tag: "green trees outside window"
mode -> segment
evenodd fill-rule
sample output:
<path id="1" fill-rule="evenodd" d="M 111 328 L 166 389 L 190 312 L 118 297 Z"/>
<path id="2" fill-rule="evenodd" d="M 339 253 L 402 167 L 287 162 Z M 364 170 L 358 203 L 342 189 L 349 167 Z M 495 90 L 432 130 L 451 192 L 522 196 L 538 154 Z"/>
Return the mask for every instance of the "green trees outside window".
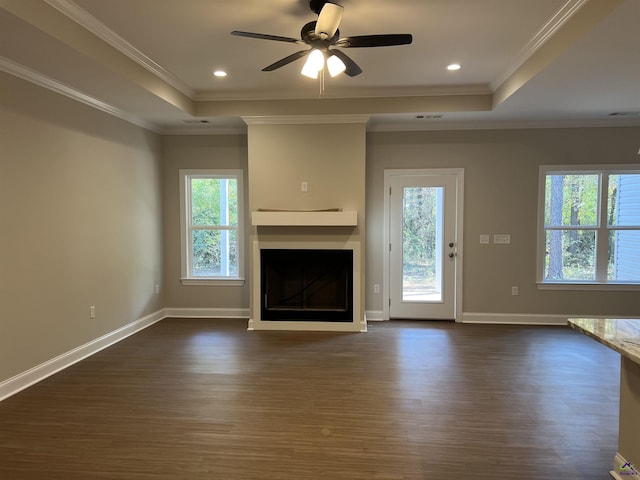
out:
<path id="1" fill-rule="evenodd" d="M 242 185 L 242 175 L 241 171 L 183 170 L 181 174 L 183 245 L 182 279 L 208 280 L 227 279 L 239 279 L 241 267 Z"/>
<path id="2" fill-rule="evenodd" d="M 191 187 L 192 261 L 192 276 L 219 277 L 237 276 L 238 262 L 237 239 L 236 235 L 237 225 L 237 180 L 224 178 L 191 178 Z"/>
<path id="3" fill-rule="evenodd" d="M 559 282 L 640 283 L 640 174 L 635 172 L 595 171 L 548 171 L 544 178 L 544 251 L 543 282 Z"/>

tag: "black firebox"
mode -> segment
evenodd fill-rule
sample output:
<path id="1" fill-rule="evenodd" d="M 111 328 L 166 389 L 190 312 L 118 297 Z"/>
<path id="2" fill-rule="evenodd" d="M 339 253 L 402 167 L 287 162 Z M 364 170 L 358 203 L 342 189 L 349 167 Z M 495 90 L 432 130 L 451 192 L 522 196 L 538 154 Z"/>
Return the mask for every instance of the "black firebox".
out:
<path id="1" fill-rule="evenodd" d="M 261 271 L 261 319 L 276 321 L 314 321 L 353 322 L 353 250 L 279 249 L 260 249 Z"/>

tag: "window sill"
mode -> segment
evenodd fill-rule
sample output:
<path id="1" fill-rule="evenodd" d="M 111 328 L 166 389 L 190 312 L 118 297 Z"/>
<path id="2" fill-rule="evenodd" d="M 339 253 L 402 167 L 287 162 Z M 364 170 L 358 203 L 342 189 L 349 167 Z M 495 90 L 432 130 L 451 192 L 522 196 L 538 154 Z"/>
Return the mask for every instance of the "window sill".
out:
<path id="1" fill-rule="evenodd" d="M 181 278 L 182 285 L 191 286 L 195 285 L 200 286 L 244 286 L 244 278 Z"/>
<path id="2" fill-rule="evenodd" d="M 537 282 L 537 286 L 538 290 L 548 290 L 583 291 L 640 291 L 640 284 L 624 283 L 545 283 Z"/>

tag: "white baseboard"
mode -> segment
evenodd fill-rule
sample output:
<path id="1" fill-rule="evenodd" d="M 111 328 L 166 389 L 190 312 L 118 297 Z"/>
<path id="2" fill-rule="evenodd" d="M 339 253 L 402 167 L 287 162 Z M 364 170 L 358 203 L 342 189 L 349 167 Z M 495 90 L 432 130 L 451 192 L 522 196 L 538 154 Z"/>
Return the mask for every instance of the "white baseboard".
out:
<path id="1" fill-rule="evenodd" d="M 0 383 L 0 401 L 5 399 L 54 374 L 102 350 L 165 318 L 165 310 L 159 310 L 104 335 L 45 362 Z"/>
<path id="2" fill-rule="evenodd" d="M 338 322 L 316 321 L 257 321 L 254 319 L 249 319 L 247 329 L 249 331 L 294 331 L 317 332 L 345 332 L 343 333 L 363 332 L 367 332 L 367 326 L 365 321 L 355 323 L 353 322 Z"/>
<path id="3" fill-rule="evenodd" d="M 567 315 L 520 314 L 488 313 L 468 312 L 462 313 L 462 319 L 457 321 L 464 323 L 495 324 L 510 324 L 533 325 L 567 325 L 567 318 L 572 317 Z M 386 321 L 383 311 L 366 311 L 366 321 Z"/>
<path id="4" fill-rule="evenodd" d="M 502 324 L 538 325 L 567 325 L 567 315 L 524 314 L 484 313 L 468 312 L 464 312 L 462 316 L 462 323 Z"/>
<path id="5" fill-rule="evenodd" d="M 385 320 L 383 311 L 366 311 L 365 313 L 366 321 L 383 321 Z"/>
<path id="6" fill-rule="evenodd" d="M 637 469 L 633 470 L 623 470 L 622 467 L 629 462 L 619 453 L 616 453 L 613 464 L 613 470 L 610 471 L 610 475 L 617 480 L 629 480 L 636 479 L 640 478 L 640 473 Z"/>
<path id="7" fill-rule="evenodd" d="M 230 309 L 210 308 L 164 308 L 165 318 L 226 318 L 248 319 L 250 315 L 249 308 Z"/>

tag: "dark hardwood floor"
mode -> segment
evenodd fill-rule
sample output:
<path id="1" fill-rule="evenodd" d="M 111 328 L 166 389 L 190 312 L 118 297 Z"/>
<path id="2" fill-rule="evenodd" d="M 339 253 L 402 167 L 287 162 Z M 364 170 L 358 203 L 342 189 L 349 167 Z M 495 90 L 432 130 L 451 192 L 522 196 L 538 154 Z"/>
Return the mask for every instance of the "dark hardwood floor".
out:
<path id="1" fill-rule="evenodd" d="M 85 360 L 0 403 L 0 478 L 5 480 L 38 479 L 221 479 L 359 479 L 606 480 L 617 448 L 619 355 L 590 339 L 565 327 L 522 327 L 398 321 L 371 324 L 367 334 L 340 334 L 309 332 L 247 332 L 246 321 L 167 319 Z"/>

